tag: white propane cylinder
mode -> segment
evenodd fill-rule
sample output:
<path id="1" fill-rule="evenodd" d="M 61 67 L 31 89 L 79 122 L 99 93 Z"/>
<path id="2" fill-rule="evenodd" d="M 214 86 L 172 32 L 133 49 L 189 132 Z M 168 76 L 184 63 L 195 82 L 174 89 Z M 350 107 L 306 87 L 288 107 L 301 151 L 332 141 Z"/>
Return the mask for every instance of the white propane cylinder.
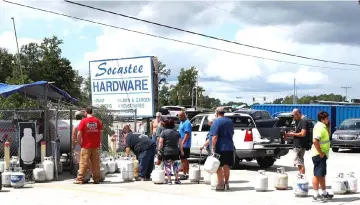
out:
<path id="1" fill-rule="evenodd" d="M 11 187 L 16 188 L 20 188 L 24 187 L 25 183 L 25 175 L 22 171 L 20 167 L 16 167 L 14 172 L 11 173 Z"/>
<path id="2" fill-rule="evenodd" d="M 18 167 L 19 165 L 19 160 L 17 156 L 12 156 L 10 162 L 10 167 Z"/>
<path id="3" fill-rule="evenodd" d="M 21 150 L 20 155 L 21 153 L 21 158 L 24 164 L 31 164 L 34 162 L 35 158 L 35 152 L 36 146 L 35 139 L 33 136 L 32 129 L 30 128 L 24 128 L 23 132 L 23 136 L 21 139 Z"/>
<path id="4" fill-rule="evenodd" d="M 155 169 L 152 171 L 151 176 L 152 182 L 155 184 L 161 184 L 165 183 L 165 171 L 159 166 L 155 166 Z"/>
<path id="5" fill-rule="evenodd" d="M 68 155 L 66 154 L 62 154 L 60 158 L 60 162 L 63 163 L 67 163 L 68 159 Z"/>
<path id="6" fill-rule="evenodd" d="M 199 182 L 201 177 L 201 174 L 200 169 L 198 165 L 192 164 L 194 165 L 191 165 L 189 172 L 189 178 L 190 182 Z"/>
<path id="7" fill-rule="evenodd" d="M 45 169 L 44 169 L 42 164 L 37 164 L 35 170 L 34 168 L 33 173 L 34 181 L 37 182 L 45 182 L 46 180 L 46 174 Z"/>
<path id="8" fill-rule="evenodd" d="M 274 179 L 274 187 L 278 190 L 287 190 L 288 188 L 288 176 L 286 172 L 285 174 L 285 168 L 283 167 L 281 167 L 277 169 L 277 172 Z"/>
<path id="9" fill-rule="evenodd" d="M 106 174 L 109 172 L 108 165 L 106 161 L 102 161 L 100 165 L 102 166 L 100 167 L 103 167 L 105 171 Z"/>
<path id="10" fill-rule="evenodd" d="M 43 164 L 42 162 L 46 175 L 46 180 L 48 181 L 52 181 L 54 177 L 54 163 L 51 158 L 52 157 L 44 157 L 44 159 Z"/>
<path id="11" fill-rule="evenodd" d="M 102 166 L 100 169 L 100 182 L 101 182 L 105 181 L 106 175 L 105 170 Z"/>
<path id="12" fill-rule="evenodd" d="M 208 185 L 212 184 L 211 183 L 211 174 L 205 171 L 204 174 L 204 183 Z"/>
<path id="13" fill-rule="evenodd" d="M 331 188 L 334 194 L 345 194 L 347 192 L 348 188 L 348 184 L 346 180 L 344 179 L 344 175 L 343 173 L 339 173 L 332 181 L 331 186 Z"/>
<path id="14" fill-rule="evenodd" d="M 211 188 L 212 190 L 216 190 L 217 184 L 218 186 L 218 178 L 216 172 L 215 174 L 211 174 L 211 183 L 210 181 Z"/>
<path id="15" fill-rule="evenodd" d="M 109 160 L 107 162 L 109 170 L 108 170 L 110 174 L 115 173 L 116 169 L 116 167 L 115 162 L 113 158 L 109 158 Z"/>
<path id="16" fill-rule="evenodd" d="M 355 174 L 354 172 L 350 172 L 349 174 L 348 172 L 346 179 L 348 183 L 348 190 L 346 190 L 350 193 L 356 193 L 358 189 L 358 184 L 356 176 L 355 178 Z"/>
<path id="17" fill-rule="evenodd" d="M 127 180 L 128 181 L 133 181 L 134 177 L 134 165 L 132 160 L 128 159 L 123 163 L 124 164 L 122 165 L 126 167 L 127 175 L 128 173 Z"/>
<path id="18" fill-rule="evenodd" d="M 306 175 L 304 174 L 298 174 L 297 178 L 294 184 L 293 188 L 295 196 L 300 197 L 306 197 L 308 194 L 308 190 L 309 184 L 307 180 L 306 179 Z"/>
<path id="19" fill-rule="evenodd" d="M 8 169 L 4 169 L 6 170 L 1 174 L 3 187 L 11 187 L 11 175 L 12 171 L 11 173 Z"/>
<path id="20" fill-rule="evenodd" d="M 254 185 L 254 189 L 259 192 L 263 192 L 268 190 L 268 176 L 266 176 L 265 171 L 266 170 L 259 170 L 258 173 L 258 175 L 255 180 Z"/>
<path id="21" fill-rule="evenodd" d="M 220 162 L 218 158 L 219 158 L 219 155 L 215 154 L 212 155 L 208 157 L 207 158 L 204 165 L 204 170 L 210 173 L 211 174 L 212 174 L 216 173 L 220 165 Z"/>
<path id="22" fill-rule="evenodd" d="M 0 173 L 4 172 L 5 170 L 5 161 L 2 159 L 0 159 Z"/>

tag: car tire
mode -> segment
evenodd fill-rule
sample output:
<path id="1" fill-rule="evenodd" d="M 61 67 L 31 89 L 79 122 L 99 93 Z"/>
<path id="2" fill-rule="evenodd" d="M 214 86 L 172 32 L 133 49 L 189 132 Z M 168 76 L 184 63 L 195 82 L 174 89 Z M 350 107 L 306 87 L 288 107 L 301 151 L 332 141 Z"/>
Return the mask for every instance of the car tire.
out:
<path id="1" fill-rule="evenodd" d="M 339 150 L 339 148 L 335 147 L 333 147 L 332 150 L 334 152 L 338 152 Z"/>
<path id="2" fill-rule="evenodd" d="M 265 169 L 270 167 L 274 165 L 275 159 L 272 157 L 263 157 L 259 158 L 256 158 L 257 162 L 260 167 L 261 168 Z"/>

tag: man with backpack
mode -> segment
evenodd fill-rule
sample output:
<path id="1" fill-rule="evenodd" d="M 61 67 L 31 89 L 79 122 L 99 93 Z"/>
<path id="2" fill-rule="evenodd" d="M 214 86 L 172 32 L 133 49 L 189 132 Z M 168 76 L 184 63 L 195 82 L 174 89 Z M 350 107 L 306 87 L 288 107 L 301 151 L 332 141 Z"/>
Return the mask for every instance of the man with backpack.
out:
<path id="1" fill-rule="evenodd" d="M 291 136 L 295 139 L 293 139 L 294 162 L 294 166 L 298 167 L 300 175 L 301 174 L 305 174 L 304 156 L 305 152 L 311 148 L 311 144 L 309 144 L 309 136 L 310 132 L 308 130 L 308 121 L 304 119 L 302 114 L 300 110 L 299 109 L 295 109 L 292 111 L 292 115 L 295 122 L 295 130 L 296 131 L 287 133 L 287 136 Z"/>

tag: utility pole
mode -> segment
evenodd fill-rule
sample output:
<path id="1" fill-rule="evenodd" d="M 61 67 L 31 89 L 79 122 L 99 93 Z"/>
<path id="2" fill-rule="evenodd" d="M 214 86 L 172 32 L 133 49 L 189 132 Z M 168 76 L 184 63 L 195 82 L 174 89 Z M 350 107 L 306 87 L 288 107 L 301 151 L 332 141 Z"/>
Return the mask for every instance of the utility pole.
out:
<path id="1" fill-rule="evenodd" d="M 294 88 L 293 92 L 294 90 L 293 97 L 293 104 L 296 104 L 297 103 L 296 94 L 296 80 L 294 77 L 294 86 L 293 90 Z"/>
<path id="2" fill-rule="evenodd" d="M 195 102 L 195 110 L 199 110 L 197 109 L 198 103 L 198 91 L 199 77 L 199 73 L 197 73 L 196 85 L 196 89 L 195 93 L 196 91 Z"/>
<path id="3" fill-rule="evenodd" d="M 352 88 L 349 86 L 343 86 L 340 88 L 345 89 L 345 101 L 349 100 L 347 99 L 347 95 L 348 89 Z"/>
<path id="4" fill-rule="evenodd" d="M 21 78 L 22 80 L 23 85 L 24 83 L 24 81 L 22 69 L 20 58 L 20 51 L 18 41 L 17 34 L 16 30 L 15 21 L 14 17 L 11 17 L 13 24 L 14 31 L 15 37 L 17 48 L 18 58 L 17 58 L 20 71 Z"/>

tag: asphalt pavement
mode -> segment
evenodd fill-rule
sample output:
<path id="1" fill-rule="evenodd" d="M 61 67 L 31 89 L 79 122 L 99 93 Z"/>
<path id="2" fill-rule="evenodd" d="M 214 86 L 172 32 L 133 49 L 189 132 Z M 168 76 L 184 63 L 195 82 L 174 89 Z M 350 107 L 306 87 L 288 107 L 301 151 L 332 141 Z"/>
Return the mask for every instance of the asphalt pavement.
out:
<path id="1" fill-rule="evenodd" d="M 210 185 L 192 183 L 185 181 L 180 185 L 156 185 L 151 182 L 138 182 L 122 183 L 118 174 L 108 175 L 104 183 L 97 185 L 92 184 L 78 185 L 72 184 L 73 179 L 64 179 L 69 177 L 64 173 L 61 177 L 62 180 L 49 183 L 26 184 L 25 188 L 20 189 L 4 188 L 0 193 L 1 202 L 17 202 L 29 205 L 66 204 L 84 204 L 91 205 L 129 203 L 138 204 L 157 204 L 165 202 L 171 204 L 177 204 L 192 203 L 201 204 L 240 203 L 246 205 L 282 205 L 310 203 L 319 203 L 311 201 L 312 189 L 309 190 L 309 197 L 301 198 L 295 197 L 291 187 L 294 182 L 297 173 L 296 169 L 292 166 L 292 151 L 288 155 L 276 161 L 274 166 L 266 170 L 269 180 L 269 191 L 265 192 L 256 192 L 253 187 L 253 182 L 257 177 L 257 172 L 259 169 L 256 162 L 246 162 L 242 163 L 240 169 L 231 171 L 230 190 L 223 192 L 217 192 L 210 189 Z M 329 187 L 332 179 L 338 172 L 355 172 L 357 177 L 360 178 L 360 166 L 358 162 L 360 153 L 351 153 L 346 151 L 338 153 L 330 153 L 328 164 L 328 176 L 327 178 Z M 277 168 L 284 167 L 289 176 L 289 190 L 282 191 L 274 190 L 273 183 Z M 327 204 L 342 205 L 356 205 L 360 204 L 360 193 L 349 195 L 336 195 L 332 201 L 327 202 Z M 307 170 L 307 178 L 311 187 L 312 166 L 311 157 L 311 153 L 307 152 L 305 157 Z"/>

